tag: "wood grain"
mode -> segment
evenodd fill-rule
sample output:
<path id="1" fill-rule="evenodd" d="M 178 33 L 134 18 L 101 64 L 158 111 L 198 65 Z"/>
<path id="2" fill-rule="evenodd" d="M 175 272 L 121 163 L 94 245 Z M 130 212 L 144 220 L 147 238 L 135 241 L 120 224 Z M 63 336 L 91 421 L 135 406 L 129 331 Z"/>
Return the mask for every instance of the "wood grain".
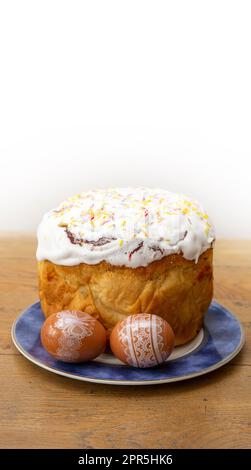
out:
<path id="1" fill-rule="evenodd" d="M 251 447 L 251 402 L 250 398 L 251 380 L 251 241 L 218 241 L 215 250 L 215 298 L 234 312 L 242 322 L 246 335 L 246 343 L 244 349 L 232 362 L 221 369 L 200 378 L 180 383 L 143 387 L 117 387 L 79 382 L 61 377 L 36 367 L 21 356 L 12 344 L 10 334 L 12 323 L 20 311 L 37 299 L 37 282 L 35 252 L 35 239 L 31 237 L 10 235 L 0 237 L 0 314 L 1 322 L 0 345 L 1 390 L 0 413 L 0 448 L 8 448 L 137 448 L 234 448 Z"/>

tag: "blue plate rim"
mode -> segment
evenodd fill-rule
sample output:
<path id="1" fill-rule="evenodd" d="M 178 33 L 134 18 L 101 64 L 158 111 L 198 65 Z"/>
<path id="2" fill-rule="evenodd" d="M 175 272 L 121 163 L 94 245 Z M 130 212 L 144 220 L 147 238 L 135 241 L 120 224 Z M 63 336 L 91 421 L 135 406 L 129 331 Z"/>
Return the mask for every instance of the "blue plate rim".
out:
<path id="1" fill-rule="evenodd" d="M 226 313 L 230 314 L 237 322 L 240 329 L 240 340 L 238 345 L 233 352 L 228 355 L 214 364 L 201 370 L 185 375 L 153 380 L 118 380 L 95 378 L 84 375 L 74 374 L 57 369 L 46 365 L 41 361 L 35 358 L 20 345 L 16 337 L 15 331 L 17 323 L 24 313 L 38 302 L 37 301 L 31 304 L 22 311 L 13 322 L 11 330 L 11 337 L 14 344 L 18 351 L 27 359 L 34 364 L 42 368 L 43 369 L 61 376 L 81 381 L 93 383 L 98 383 L 110 385 L 153 385 L 177 382 L 194 378 L 201 376 L 216 370 L 228 363 L 240 352 L 245 342 L 245 336 L 243 327 L 236 316 L 222 305 L 213 299 L 212 302 Z M 194 351 L 190 354 L 192 355 Z"/>

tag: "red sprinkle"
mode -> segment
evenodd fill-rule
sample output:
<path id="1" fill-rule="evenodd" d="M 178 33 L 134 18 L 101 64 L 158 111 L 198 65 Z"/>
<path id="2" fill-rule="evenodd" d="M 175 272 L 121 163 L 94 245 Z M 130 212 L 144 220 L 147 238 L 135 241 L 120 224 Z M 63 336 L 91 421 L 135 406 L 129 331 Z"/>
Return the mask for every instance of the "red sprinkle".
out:
<path id="1" fill-rule="evenodd" d="M 131 260 L 131 258 L 133 254 L 142 248 L 144 242 L 142 241 L 134 250 L 130 252 L 128 256 L 129 260 L 130 262 Z"/>

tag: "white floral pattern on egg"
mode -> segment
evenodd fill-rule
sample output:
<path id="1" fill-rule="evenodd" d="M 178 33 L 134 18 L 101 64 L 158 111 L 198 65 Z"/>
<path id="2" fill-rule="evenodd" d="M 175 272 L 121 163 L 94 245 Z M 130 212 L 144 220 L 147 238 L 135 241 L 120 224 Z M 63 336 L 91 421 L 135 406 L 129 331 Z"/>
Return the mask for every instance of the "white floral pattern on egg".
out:
<path id="1" fill-rule="evenodd" d="M 41 329 L 41 340 L 44 347 L 49 353 L 57 359 L 67 362 L 84 362 L 93 359 L 105 351 L 106 343 L 106 332 L 103 326 L 100 322 L 85 312 L 66 310 L 51 315 L 47 318 Z"/>
<path id="2" fill-rule="evenodd" d="M 62 335 L 58 341 L 59 347 L 55 354 L 62 360 L 62 358 L 71 359 L 73 360 L 79 358 L 79 352 L 81 345 L 81 341 L 88 336 L 91 336 L 93 333 L 95 325 L 95 319 L 89 316 L 80 317 L 75 310 L 74 312 L 69 310 L 63 312 L 59 312 L 56 314 L 57 320 L 55 323 L 56 328 L 62 331 Z"/>

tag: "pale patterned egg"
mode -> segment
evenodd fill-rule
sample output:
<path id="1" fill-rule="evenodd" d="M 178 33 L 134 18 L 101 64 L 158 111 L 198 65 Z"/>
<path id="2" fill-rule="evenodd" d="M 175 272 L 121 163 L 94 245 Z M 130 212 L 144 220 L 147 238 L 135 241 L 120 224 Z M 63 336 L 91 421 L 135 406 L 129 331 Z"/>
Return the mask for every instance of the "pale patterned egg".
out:
<path id="1" fill-rule="evenodd" d="M 129 316 L 124 320 L 116 325 L 111 334 L 110 341 L 111 349 L 115 356 L 125 363 L 132 366 L 140 368 L 146 368 L 155 366 L 164 362 L 171 353 L 174 347 L 174 334 L 172 328 L 165 320 L 158 316 L 153 314 L 138 314 Z"/>
<path id="2" fill-rule="evenodd" d="M 67 362 L 83 362 L 91 360 L 103 353 L 106 347 L 106 332 L 102 324 L 97 320 L 85 312 L 73 310 L 60 311 L 49 316 L 44 323 L 41 329 L 41 340 L 44 347 L 52 356 L 59 360 Z"/>

